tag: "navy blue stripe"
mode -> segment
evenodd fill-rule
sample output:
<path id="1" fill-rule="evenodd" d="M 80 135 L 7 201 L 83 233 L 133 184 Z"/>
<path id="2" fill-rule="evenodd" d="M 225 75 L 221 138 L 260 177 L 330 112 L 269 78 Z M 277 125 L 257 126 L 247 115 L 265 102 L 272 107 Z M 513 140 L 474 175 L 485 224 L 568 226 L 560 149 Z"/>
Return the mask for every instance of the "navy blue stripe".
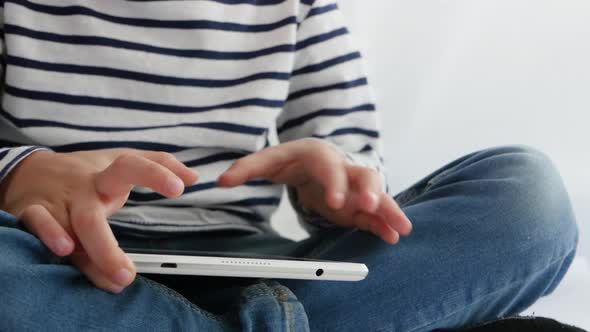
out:
<path id="1" fill-rule="evenodd" d="M 321 116 L 342 116 L 350 113 L 366 111 L 375 111 L 375 104 L 364 104 L 353 108 L 343 109 L 322 109 L 288 121 L 276 130 L 280 134 L 284 131 L 303 124 L 308 121 Z"/>
<path id="2" fill-rule="evenodd" d="M 110 38 L 92 36 L 70 35 L 63 35 L 52 33 L 37 31 L 10 24 L 5 24 L 5 33 L 19 35 L 36 39 L 50 41 L 60 43 L 78 45 L 91 45 L 134 50 L 144 52 L 190 58 L 199 58 L 217 60 L 247 60 L 278 53 L 288 53 L 294 51 L 295 46 L 291 44 L 284 44 L 258 50 L 245 52 L 214 51 L 210 50 L 178 49 L 161 47 L 132 42 Z"/>
<path id="3" fill-rule="evenodd" d="M 182 106 L 133 101 L 118 99 L 87 96 L 70 95 L 61 93 L 47 92 L 28 90 L 22 89 L 5 84 L 5 92 L 13 96 L 35 100 L 42 100 L 74 105 L 87 105 L 129 109 L 156 112 L 179 113 L 195 113 L 238 108 L 249 106 L 255 106 L 267 108 L 282 108 L 284 102 L 280 100 L 271 100 L 258 98 L 246 99 L 218 105 L 196 107 L 194 106 Z"/>
<path id="4" fill-rule="evenodd" d="M 104 67 L 64 64 L 44 62 L 9 55 L 7 58 L 7 63 L 13 65 L 23 67 L 55 72 L 69 73 L 110 77 L 125 79 L 164 85 L 215 88 L 230 87 L 244 84 L 259 80 L 273 80 L 288 81 L 290 77 L 290 73 L 276 72 L 266 72 L 258 73 L 235 79 L 220 80 L 210 79 L 185 78 L 144 73 L 140 72 L 118 69 Z"/>
<path id="5" fill-rule="evenodd" d="M 23 157 L 38 147 L 30 147 L 20 153 L 8 163 L 5 166 L 1 171 L 0 169 L 0 178 L 3 178 L 11 167 Z"/>
<path id="6" fill-rule="evenodd" d="M 140 27 L 155 28 L 178 29 L 188 29 L 217 30 L 226 31 L 255 33 L 272 31 L 289 25 L 293 25 L 297 23 L 297 19 L 294 15 L 272 23 L 260 24 L 245 24 L 204 20 L 164 20 L 124 17 L 116 16 L 99 12 L 92 9 L 80 6 L 54 6 L 32 3 L 26 0 L 6 0 L 9 2 L 20 5 L 34 11 L 57 16 L 63 16 L 82 15 L 100 19 L 104 21 L 120 24 Z"/>
<path id="7" fill-rule="evenodd" d="M 183 123 L 172 125 L 149 126 L 141 127 L 102 127 L 77 125 L 54 121 L 35 119 L 20 119 L 13 116 L 4 110 L 1 110 L 0 113 L 11 122 L 15 125 L 21 128 L 40 127 L 49 127 L 73 129 L 78 130 L 102 132 L 119 132 L 138 131 L 159 129 L 183 127 L 203 128 L 235 133 L 245 134 L 257 136 L 264 134 L 267 130 L 267 128 L 248 126 L 230 123 L 220 122 L 188 123 Z"/>
<path id="8" fill-rule="evenodd" d="M 256 6 L 266 6 L 279 4 L 284 2 L 287 0 L 207 0 L 210 1 L 224 4 L 233 5 L 239 5 L 244 4 Z M 128 0 L 126 1 L 141 2 L 149 2 L 164 1 L 162 0 Z"/>
<path id="9" fill-rule="evenodd" d="M 272 205 L 277 206 L 280 202 L 280 198 L 274 197 L 254 197 L 246 199 L 230 202 L 225 203 L 213 206 L 206 208 L 212 210 L 216 209 L 220 209 L 221 206 L 237 206 L 244 207 L 263 206 Z M 192 205 L 182 204 L 163 204 L 153 205 L 150 206 L 164 207 L 185 208 L 196 208 Z M 135 207 L 145 205 L 127 201 L 125 205 Z"/>
<path id="10" fill-rule="evenodd" d="M 362 153 L 370 151 L 372 151 L 375 149 L 370 145 L 369 144 L 365 145 L 359 152 L 358 150 L 358 153 Z M 381 163 L 383 163 L 383 159 L 381 157 L 380 159 Z"/>
<path id="11" fill-rule="evenodd" d="M 339 9 L 336 3 L 332 3 L 334 4 L 329 4 L 325 6 L 321 7 L 317 7 L 313 8 L 309 11 L 307 17 L 305 18 L 309 18 L 314 16 L 319 15 Z"/>
<path id="12" fill-rule="evenodd" d="M 0 152 L 0 161 L 3 158 L 9 153 L 10 149 L 7 149 L 7 150 Z"/>
<path id="13" fill-rule="evenodd" d="M 220 206 L 238 206 L 243 207 L 266 206 L 270 205 L 277 206 L 280 202 L 280 198 L 274 197 L 256 197 L 252 198 L 236 201 L 225 203 L 205 208 L 211 210 L 221 210 Z M 192 205 L 182 204 L 159 204 L 157 205 L 150 205 L 153 206 L 162 207 L 185 208 L 196 208 Z M 135 207 L 145 205 L 131 202 L 128 202 L 124 205 Z"/>
<path id="14" fill-rule="evenodd" d="M 316 87 L 306 89 L 294 92 L 288 96 L 287 101 L 291 101 L 310 95 L 329 91 L 334 90 L 342 90 L 349 89 L 361 86 L 364 86 L 368 84 L 367 78 L 362 78 L 352 81 L 339 83 L 326 86 Z"/>
<path id="15" fill-rule="evenodd" d="M 334 131 L 329 134 L 325 135 L 313 135 L 313 137 L 320 138 L 325 138 L 335 136 L 351 134 L 358 134 L 368 136 L 373 138 L 377 138 L 379 137 L 379 133 L 377 131 L 364 129 L 362 128 L 350 127 L 352 128 L 342 128 Z"/>
<path id="16" fill-rule="evenodd" d="M 194 160 L 183 162 L 188 167 L 195 167 L 210 164 L 221 161 L 229 161 L 236 160 L 247 155 L 243 153 L 227 152 L 229 153 L 221 153 Z"/>
<path id="17" fill-rule="evenodd" d="M 144 202 L 160 200 L 168 198 L 156 192 L 144 193 L 136 192 L 132 191 L 130 194 L 128 199 L 135 202 Z M 183 194 L 188 194 L 201 191 L 209 190 L 217 187 L 217 181 L 207 182 L 201 183 L 186 187 Z M 251 186 L 255 187 L 264 186 L 270 186 L 274 185 L 273 183 L 265 180 L 253 180 L 255 181 L 250 181 L 243 184 L 245 186 Z"/>
<path id="18" fill-rule="evenodd" d="M 315 3 L 315 0 L 301 0 L 301 3 L 306 5 L 311 6 Z"/>
<path id="19" fill-rule="evenodd" d="M 274 5 L 282 3 L 286 1 L 287 0 L 210 0 L 212 1 L 225 4 L 237 5 L 242 4 L 248 4 L 258 6 L 263 6 Z M 159 0 L 154 0 L 157 1 L 161 1 Z"/>
<path id="20" fill-rule="evenodd" d="M 245 183 L 245 185 L 253 187 L 264 186 L 270 186 L 277 185 L 271 181 L 264 179 L 255 179 L 257 180 L 252 180 Z"/>
<path id="21" fill-rule="evenodd" d="M 279 205 L 280 201 L 280 198 L 274 197 L 261 197 L 255 198 L 257 197 L 253 198 L 252 198 L 236 201 L 225 203 L 222 205 L 233 206 L 249 207 L 256 206 L 266 206 L 268 205 L 275 206 Z"/>
<path id="22" fill-rule="evenodd" d="M 331 67 L 344 63 L 357 59 L 361 58 L 361 54 L 358 52 L 351 53 L 331 59 L 325 61 L 320 63 L 307 66 L 297 70 L 293 71 L 292 76 L 295 76 L 314 72 L 318 72 Z"/>
<path id="23" fill-rule="evenodd" d="M 299 51 L 315 44 L 321 43 L 340 36 L 348 34 L 348 29 L 344 27 L 339 29 L 326 33 L 310 37 L 304 40 L 298 42 L 295 47 L 295 50 Z"/>
<path id="24" fill-rule="evenodd" d="M 108 141 L 104 142 L 86 142 L 55 146 L 51 146 L 52 149 L 58 152 L 66 152 L 85 151 L 114 148 L 124 148 L 122 147 L 144 150 L 160 151 L 173 153 L 178 152 L 192 148 L 192 147 L 174 145 L 151 142 L 131 141 Z"/>
<path id="25" fill-rule="evenodd" d="M 130 196 L 129 194 L 128 200 L 136 202 L 144 202 L 165 199 L 167 198 L 155 192 L 146 193 L 142 193 L 131 191 Z M 185 188 L 184 193 L 188 193 L 200 191 L 210 189 L 216 187 L 216 182 L 207 182 L 205 183 L 201 183 Z"/>

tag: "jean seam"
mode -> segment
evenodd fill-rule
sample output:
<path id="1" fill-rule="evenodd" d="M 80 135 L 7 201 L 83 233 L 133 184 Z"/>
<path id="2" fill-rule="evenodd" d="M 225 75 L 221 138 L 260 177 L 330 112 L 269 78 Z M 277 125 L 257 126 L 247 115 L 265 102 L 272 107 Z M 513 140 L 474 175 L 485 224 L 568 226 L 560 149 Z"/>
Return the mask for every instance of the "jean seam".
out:
<path id="1" fill-rule="evenodd" d="M 207 318 L 212 319 L 219 322 L 223 322 L 220 318 L 200 308 L 180 294 L 172 289 L 162 284 L 156 282 L 148 278 L 138 275 L 136 277 L 144 281 L 146 285 L 156 291 L 162 294 L 178 301 L 195 313 L 206 316 Z"/>
<path id="2" fill-rule="evenodd" d="M 288 302 L 297 301 L 291 291 L 283 285 L 274 280 L 270 279 L 262 279 L 261 282 L 262 283 L 251 285 L 249 290 L 249 294 L 243 294 L 244 298 L 248 300 L 255 300 L 260 297 L 270 295 L 277 299 L 281 302 Z M 257 287 L 253 289 L 251 287 Z"/>
<path id="3" fill-rule="evenodd" d="M 495 290 L 484 295 L 477 296 L 477 298 L 468 304 L 461 307 L 449 313 L 437 320 L 428 323 L 413 329 L 408 332 L 412 332 L 417 331 L 424 328 L 437 322 L 445 319 L 457 313 L 474 304 L 483 300 L 488 297 L 506 289 L 510 288 L 518 284 L 521 284 L 527 282 L 521 279 L 519 280 L 514 280 L 510 281 L 508 285 Z M 577 249 L 573 249 L 568 251 L 565 255 L 558 258 L 559 259 L 552 260 L 550 264 L 543 266 L 546 268 L 562 262 L 565 257 L 566 257 Z M 543 271 L 543 269 L 540 269 L 528 275 L 535 275 Z"/>
<path id="4" fill-rule="evenodd" d="M 455 171 L 455 170 L 459 165 L 455 166 L 457 167 L 450 168 L 443 171 L 433 177 L 427 181 L 422 191 L 422 193 L 427 191 L 442 180 L 442 178 L 450 173 Z"/>
<path id="5" fill-rule="evenodd" d="M 252 303 L 265 296 L 270 296 L 280 303 L 281 307 L 284 311 L 286 323 L 285 325 L 289 331 L 295 331 L 295 324 L 293 312 L 293 302 L 299 303 L 294 294 L 285 286 L 273 280 L 262 280 L 262 284 L 255 285 L 256 288 L 250 290 L 250 294 L 245 294 L 245 299 Z"/>
<path id="6" fill-rule="evenodd" d="M 398 196 L 394 197 L 394 199 L 399 206 L 400 208 L 404 208 L 412 202 L 417 198 L 424 192 L 423 188 L 413 187 L 412 187 L 408 189 L 399 194 Z"/>
<path id="7" fill-rule="evenodd" d="M 284 310 L 287 330 L 291 332 L 295 330 L 294 327 L 295 325 L 293 313 L 293 302 L 297 302 L 289 291 L 285 290 L 286 287 L 282 285 L 278 283 L 273 285 L 268 285 L 274 294 L 275 297 L 279 302 Z"/>
<path id="8" fill-rule="evenodd" d="M 409 205 L 426 192 L 441 181 L 443 177 L 454 171 L 454 168 L 450 168 L 439 173 L 426 181 L 426 183 L 419 183 L 409 188 L 398 195 L 398 199 L 396 201 L 401 208 L 405 207 Z"/>

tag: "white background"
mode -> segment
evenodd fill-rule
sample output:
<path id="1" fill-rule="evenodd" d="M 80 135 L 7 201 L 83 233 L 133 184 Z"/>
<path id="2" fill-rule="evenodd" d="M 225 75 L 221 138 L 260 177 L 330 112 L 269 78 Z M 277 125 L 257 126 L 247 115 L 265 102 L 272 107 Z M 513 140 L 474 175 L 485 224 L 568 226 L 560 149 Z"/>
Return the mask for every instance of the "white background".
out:
<path id="1" fill-rule="evenodd" d="M 540 149 L 551 156 L 561 173 L 570 193 L 581 230 L 579 254 L 590 258 L 590 49 L 590 0 L 504 0 L 485 1 L 369 0 L 339 0 L 340 5 L 358 45 L 364 53 L 369 78 L 377 97 L 391 186 L 396 193 L 445 163 L 469 152 L 488 147 L 510 144 L 526 144 Z M 529 313 L 554 317 L 590 330 L 590 269 L 585 261 L 578 258 L 573 268 L 555 294 L 537 304 Z M 291 212 L 284 208 L 273 220 L 284 235 L 299 239 L 305 235 L 296 225 Z"/>

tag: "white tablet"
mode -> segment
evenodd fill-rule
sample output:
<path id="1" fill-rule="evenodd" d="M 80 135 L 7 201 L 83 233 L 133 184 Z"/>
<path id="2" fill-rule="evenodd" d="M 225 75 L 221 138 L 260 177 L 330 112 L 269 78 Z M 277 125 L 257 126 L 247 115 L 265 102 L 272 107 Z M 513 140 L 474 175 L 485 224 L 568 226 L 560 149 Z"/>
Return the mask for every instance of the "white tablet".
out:
<path id="1" fill-rule="evenodd" d="M 171 274 L 206 276 L 294 279 L 349 281 L 359 281 L 365 278 L 369 272 L 365 264 L 355 263 L 317 260 L 289 257 L 227 252 L 152 250 L 128 248 L 124 249 L 129 257 L 134 263 L 138 273 Z"/>

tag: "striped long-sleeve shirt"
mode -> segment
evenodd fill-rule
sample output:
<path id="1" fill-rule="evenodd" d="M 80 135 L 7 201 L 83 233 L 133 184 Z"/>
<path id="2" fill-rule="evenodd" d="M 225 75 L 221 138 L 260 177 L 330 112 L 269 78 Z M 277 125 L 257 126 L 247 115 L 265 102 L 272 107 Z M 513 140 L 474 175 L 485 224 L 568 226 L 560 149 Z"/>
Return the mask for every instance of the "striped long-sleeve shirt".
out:
<path id="1" fill-rule="evenodd" d="M 264 180 L 254 180 L 236 188 L 220 188 L 216 186 L 217 177 L 240 157 L 267 147 L 270 134 L 276 129 L 280 143 L 312 136 L 332 143 L 358 163 L 382 171 L 375 108 L 360 61 L 361 55 L 351 45 L 348 33 L 334 0 L 188 0 L 184 1 L 76 0 L 5 0 L 1 9 L 2 43 L 2 107 L 0 111 L 0 182 L 22 160 L 38 149 L 66 152 L 122 147 L 169 152 L 202 175 L 200 180 L 187 188 L 181 197 L 168 199 L 146 188 L 135 187 L 124 207 L 108 219 L 110 224 L 142 231 L 177 232 L 229 229 L 257 232 L 269 230 L 269 218 L 280 202 L 282 187 Z"/>

